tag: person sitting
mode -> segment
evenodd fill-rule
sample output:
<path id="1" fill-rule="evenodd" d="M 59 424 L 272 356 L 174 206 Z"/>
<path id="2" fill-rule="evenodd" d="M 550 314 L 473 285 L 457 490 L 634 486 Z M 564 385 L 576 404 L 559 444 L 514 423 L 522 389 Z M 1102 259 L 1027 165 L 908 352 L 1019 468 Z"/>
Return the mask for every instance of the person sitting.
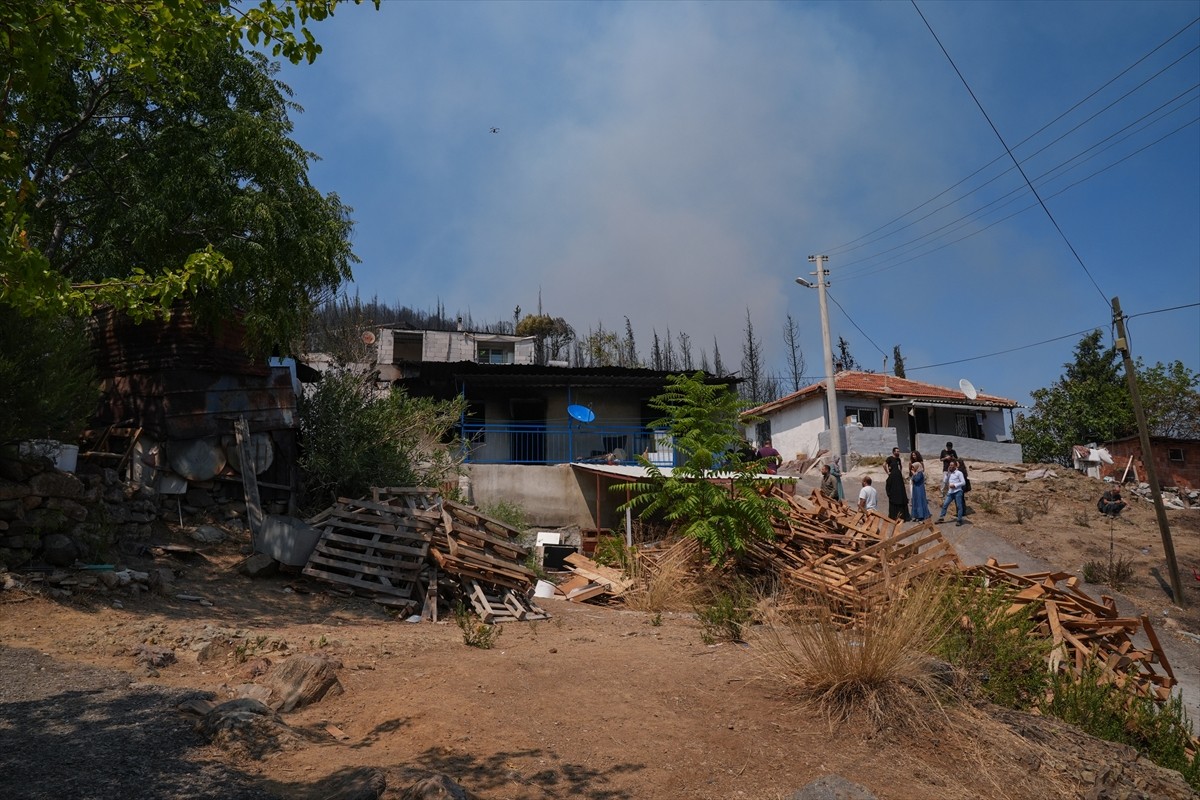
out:
<path id="1" fill-rule="evenodd" d="M 1121 496 L 1121 491 L 1119 485 L 1114 487 L 1104 492 L 1097 504 L 1098 510 L 1104 515 L 1115 519 L 1119 514 L 1127 505 Z"/>

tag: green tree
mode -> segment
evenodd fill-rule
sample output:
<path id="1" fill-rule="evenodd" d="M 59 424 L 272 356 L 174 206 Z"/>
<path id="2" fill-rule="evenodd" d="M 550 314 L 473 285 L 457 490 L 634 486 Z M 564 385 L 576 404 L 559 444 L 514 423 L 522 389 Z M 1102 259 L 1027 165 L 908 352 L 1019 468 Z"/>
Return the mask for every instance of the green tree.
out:
<path id="1" fill-rule="evenodd" d="M 843 337 L 839 336 L 837 345 L 838 351 L 834 366 L 836 371 L 864 371 L 851 353 L 849 344 Z"/>
<path id="2" fill-rule="evenodd" d="M 465 400 L 443 401 L 410 397 L 402 389 L 378 390 L 375 375 L 341 367 L 326 373 L 311 393 L 302 397 L 299 403 L 302 450 L 299 461 L 304 478 L 306 505 L 314 511 L 341 497 L 362 497 L 368 495 L 372 486 L 437 485 L 456 474 L 459 461 L 453 456 L 457 447 L 450 433 L 459 422 L 465 407 Z"/>
<path id="3" fill-rule="evenodd" d="M 1177 360 L 1166 365 L 1159 362 L 1148 369 L 1139 358 L 1137 364 L 1140 393 L 1149 429 L 1152 435 L 1180 439 L 1200 439 L 1200 374 L 1189 369 L 1181 362 Z"/>
<path id="4" fill-rule="evenodd" d="M 902 356 L 900 347 L 898 344 L 894 346 L 893 353 L 893 362 L 894 360 L 893 371 L 895 376 L 901 378 L 906 378 L 904 357 Z"/>
<path id="5" fill-rule="evenodd" d="M 195 78 L 192 67 L 230 49 L 243 54 L 253 48 L 270 47 L 272 54 L 294 61 L 313 60 L 320 50 L 307 26 L 332 14 L 337 0 L 262 0 L 238 5 L 230 0 L 9 0 L 0 4 L 0 127 L 0 226 L 0 302 L 26 312 L 45 311 L 83 314 L 96 304 L 110 304 L 138 316 L 167 311 L 180 296 L 217 282 L 231 270 L 231 262 L 212 246 L 202 246 L 172 264 L 156 264 L 153 274 L 132 263 L 112 276 L 77 279 L 54 268 L 30 233 L 31 214 L 46 197 L 36 155 L 46 162 L 53 153 L 35 152 L 28 137 L 43 116 L 57 116 L 66 108 L 80 108 L 77 82 L 61 80 L 65 67 L 101 82 L 113 75 L 122 75 L 130 91 L 167 106 L 203 88 Z M 46 143 L 53 148 L 87 126 L 96 110 L 88 106 L 78 128 L 66 127 Z M 67 229 L 64 238 L 78 233 Z M 70 172 L 58 177 L 75 178 Z"/>
<path id="6" fill-rule="evenodd" d="M 1050 386 L 1030 392 L 1035 403 L 1029 413 L 1019 414 L 1013 425 L 1014 440 L 1022 445 L 1024 458 L 1031 462 L 1046 462 L 1070 465 L 1072 445 L 1110 441 L 1137 430 L 1118 352 L 1112 347 L 1102 345 L 1101 331 L 1097 329 L 1083 337 L 1076 347 L 1074 360 L 1064 364 L 1064 374 Z"/>
<path id="7" fill-rule="evenodd" d="M 296 342 L 312 308 L 351 276 L 350 211 L 333 195 L 323 196 L 307 180 L 309 154 L 290 139 L 288 88 L 273 78 L 277 68 L 258 53 L 242 53 L 231 45 L 219 44 L 190 65 L 194 88 L 181 98 L 166 100 L 136 84 L 130 72 L 86 72 L 82 62 L 60 62 L 52 73 L 45 111 L 32 125 L 20 125 L 39 198 L 29 215 L 28 236 L 57 273 L 76 281 L 100 281 L 106 276 L 124 277 L 133 272 L 155 277 L 166 274 L 192 254 L 209 248 L 229 259 L 232 267 L 216 285 L 200 288 L 191 304 L 202 319 L 224 317 L 233 308 L 241 310 L 253 344 L 262 349 Z"/>
<path id="8" fill-rule="evenodd" d="M 679 525 L 683 535 L 697 539 L 708 551 L 713 562 L 741 553 L 752 538 L 769 539 L 774 536 L 773 520 L 783 516 L 783 502 L 765 493 L 763 481 L 756 479 L 758 462 L 744 460 L 737 454 L 744 404 L 726 384 L 706 384 L 704 372 L 668 376 L 665 391 L 650 401 L 650 406 L 665 416 L 649 424 L 653 429 L 665 428 L 672 438 L 677 455 L 683 460 L 669 476 L 642 455 L 637 460 L 647 472 L 646 479 L 615 485 L 613 491 L 632 492 L 631 499 L 619 509 L 633 508 L 642 516 L 659 514 L 668 521 Z"/>
<path id="9" fill-rule="evenodd" d="M 517 336 L 535 336 L 535 362 L 544 365 L 547 361 L 560 359 L 575 338 L 575 330 L 561 317 L 554 318 L 540 313 L 535 315 L 527 315 L 518 322 L 514 329 Z"/>

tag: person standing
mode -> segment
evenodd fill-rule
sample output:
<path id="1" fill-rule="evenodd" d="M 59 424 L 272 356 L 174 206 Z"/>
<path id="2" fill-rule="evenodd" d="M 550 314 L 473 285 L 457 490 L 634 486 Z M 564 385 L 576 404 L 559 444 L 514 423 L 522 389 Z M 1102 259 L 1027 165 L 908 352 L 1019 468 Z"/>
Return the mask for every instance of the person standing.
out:
<path id="1" fill-rule="evenodd" d="M 887 458 L 885 466 L 887 475 L 885 485 L 885 492 L 888 498 L 889 506 L 888 515 L 889 519 L 900 519 L 908 522 L 910 518 L 908 507 L 909 500 L 906 488 L 899 447 L 893 447 L 891 456 Z"/>
<path id="2" fill-rule="evenodd" d="M 868 476 L 862 477 L 862 485 L 858 497 L 858 508 L 863 511 L 876 511 L 878 502 L 878 495 L 877 490 L 872 487 L 872 479 Z"/>
<path id="3" fill-rule="evenodd" d="M 957 461 L 952 459 L 949 463 L 949 469 L 944 476 L 943 483 L 944 500 L 936 523 L 940 524 L 944 522 L 946 512 L 951 501 L 955 502 L 957 511 L 956 525 L 960 526 L 964 524 L 965 507 L 963 493 L 965 479 L 957 467 Z"/>
<path id="4" fill-rule="evenodd" d="M 944 475 L 949 471 L 949 465 L 952 460 L 957 460 L 958 456 L 951 441 L 947 441 L 945 448 L 941 451 L 940 456 L 942 463 Z"/>
<path id="5" fill-rule="evenodd" d="M 920 522 L 930 519 L 931 515 L 927 500 L 926 479 L 923 461 L 919 460 L 910 461 L 910 472 L 912 488 L 912 516 L 913 520 Z"/>
<path id="6" fill-rule="evenodd" d="M 757 452 L 758 459 L 765 462 L 766 474 L 776 474 L 778 469 L 782 462 L 781 454 L 772 445 L 770 439 L 766 439 Z"/>
<path id="7" fill-rule="evenodd" d="M 845 501 L 845 495 L 842 480 L 842 472 L 840 466 L 840 456 L 835 456 L 829 465 L 831 473 L 836 481 L 836 498 L 840 501 Z"/>
<path id="8" fill-rule="evenodd" d="M 837 500 L 837 482 L 832 473 L 830 465 L 826 464 L 821 467 L 821 471 L 820 492 L 827 498 Z"/>

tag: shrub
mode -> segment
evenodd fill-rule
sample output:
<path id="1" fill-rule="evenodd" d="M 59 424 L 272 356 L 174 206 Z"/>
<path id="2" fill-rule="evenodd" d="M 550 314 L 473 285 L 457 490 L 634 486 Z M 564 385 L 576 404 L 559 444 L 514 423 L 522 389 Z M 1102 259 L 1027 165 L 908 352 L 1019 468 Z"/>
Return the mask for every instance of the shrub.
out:
<path id="1" fill-rule="evenodd" d="M 745 628 L 749 625 L 752 619 L 753 600 L 748 586 L 739 580 L 729 585 L 715 589 L 706 603 L 697 606 L 695 610 L 702 627 L 701 637 L 704 644 L 712 644 L 723 641 L 738 642 L 744 641 L 743 636 Z"/>
<path id="2" fill-rule="evenodd" d="M 340 496 L 357 497 L 368 496 L 371 486 L 439 485 L 458 468 L 445 441 L 462 414 L 463 401 L 440 401 L 410 397 L 400 388 L 382 392 L 376 389 L 373 374 L 364 375 L 348 369 L 335 369 L 325 374 L 314 390 L 300 398 L 299 406 L 302 446 L 299 462 L 304 476 L 307 508 L 319 508 Z"/>
<path id="3" fill-rule="evenodd" d="M 1091 514 L 1086 511 L 1075 513 L 1074 517 L 1073 517 L 1075 524 L 1081 527 L 1090 527 Z"/>
<path id="4" fill-rule="evenodd" d="M 1077 678 L 1073 674 L 1061 673 L 1052 679 L 1052 695 L 1039 706 L 1042 712 L 1079 727 L 1090 735 L 1135 747 L 1158 765 L 1178 771 L 1194 789 L 1200 790 L 1200 758 L 1188 756 L 1188 750 L 1194 746 L 1192 728 L 1183 706 L 1182 698 L 1176 694 L 1162 707 L 1148 697 L 1136 696 L 1102 679 L 1098 671 L 1092 670 Z"/>
<path id="5" fill-rule="evenodd" d="M 949 588 L 942 580 L 930 578 L 912 587 L 906 597 L 874 608 L 847 625 L 840 621 L 831 597 L 810 597 L 798 614 L 769 616 L 754 637 L 768 674 L 815 707 L 831 723 L 847 720 L 856 710 L 862 710 L 872 727 L 924 725 L 928 701 L 939 702 L 938 693 L 945 687 L 945 672 L 929 654 L 945 636 L 951 620 L 945 595 Z"/>
<path id="6" fill-rule="evenodd" d="M 1034 633 L 1037 623 L 1030 615 L 1034 604 L 1023 607 L 1018 613 L 1009 613 L 1010 593 L 973 584 L 962 583 L 946 595 L 949 610 L 957 620 L 939 642 L 934 652 L 975 678 L 984 694 L 993 702 L 1013 708 L 1026 708 L 1042 696 L 1049 681 L 1047 659 L 1052 642 Z"/>
<path id="7" fill-rule="evenodd" d="M 1122 556 L 1114 558 L 1111 552 L 1108 561 L 1089 560 L 1083 564 L 1082 572 L 1084 580 L 1090 583 L 1104 583 L 1119 591 L 1124 588 L 1133 577 L 1133 563 L 1131 558 Z"/>
<path id="8" fill-rule="evenodd" d="M 974 500 L 976 506 L 986 513 L 993 514 L 998 513 L 1000 505 L 999 500 L 999 493 L 994 490 L 987 490 L 976 493 Z"/>
<path id="9" fill-rule="evenodd" d="M 658 612 L 670 610 L 684 610 L 695 607 L 700 588 L 692 574 L 692 559 L 696 551 L 695 545 L 688 547 L 676 544 L 664 552 L 650 565 L 640 557 L 630 558 L 627 572 L 635 583 L 622 595 L 626 606 L 632 610 L 647 612 Z"/>
<path id="10" fill-rule="evenodd" d="M 492 649 L 498 641 L 502 633 L 502 628 L 497 625 L 488 624 L 477 620 L 473 614 L 460 602 L 455 608 L 454 614 L 456 623 L 462 632 L 464 644 L 468 646 L 483 649 Z"/>

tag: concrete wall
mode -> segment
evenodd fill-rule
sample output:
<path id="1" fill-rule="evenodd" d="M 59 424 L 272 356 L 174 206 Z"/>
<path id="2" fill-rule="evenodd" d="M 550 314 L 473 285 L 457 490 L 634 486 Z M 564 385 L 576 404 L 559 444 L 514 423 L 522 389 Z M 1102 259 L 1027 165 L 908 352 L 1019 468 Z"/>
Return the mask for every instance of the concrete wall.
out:
<path id="1" fill-rule="evenodd" d="M 917 448 L 922 454 L 927 464 L 938 461 L 938 456 L 947 441 L 953 442 L 954 448 L 960 457 L 966 461 L 969 467 L 974 461 L 1014 464 L 1022 463 L 1022 450 L 1020 444 L 981 440 L 936 434 L 917 434 Z"/>
<path id="2" fill-rule="evenodd" d="M 818 434 L 825 429 L 822 398 L 820 403 L 811 402 L 795 404 L 766 415 L 766 419 L 770 422 L 772 443 L 786 461 L 795 459 L 802 455 L 808 457 L 816 454 L 818 446 Z M 748 441 L 756 442 L 756 425 L 746 425 L 745 434 Z"/>
<path id="3" fill-rule="evenodd" d="M 896 428 L 868 427 L 860 428 L 856 426 L 842 426 L 841 433 L 841 442 L 844 453 L 854 452 L 864 456 L 890 455 L 891 450 L 900 444 Z M 830 449 L 830 435 L 828 431 L 822 431 L 819 436 L 819 444 L 822 449 Z"/>
<path id="4" fill-rule="evenodd" d="M 546 466 L 530 465 L 472 464 L 468 466 L 471 501 L 481 508 L 503 501 L 521 506 L 531 526 L 554 528 L 576 525 L 583 528 L 595 528 L 593 505 L 596 496 L 594 476 L 578 479 L 575 471 L 567 464 Z M 611 510 L 606 513 L 606 508 L 614 508 L 621 501 L 602 496 L 602 509 L 602 524 L 609 525 L 613 517 Z M 603 488 L 611 480 L 601 477 L 602 494 L 610 494 Z"/>

